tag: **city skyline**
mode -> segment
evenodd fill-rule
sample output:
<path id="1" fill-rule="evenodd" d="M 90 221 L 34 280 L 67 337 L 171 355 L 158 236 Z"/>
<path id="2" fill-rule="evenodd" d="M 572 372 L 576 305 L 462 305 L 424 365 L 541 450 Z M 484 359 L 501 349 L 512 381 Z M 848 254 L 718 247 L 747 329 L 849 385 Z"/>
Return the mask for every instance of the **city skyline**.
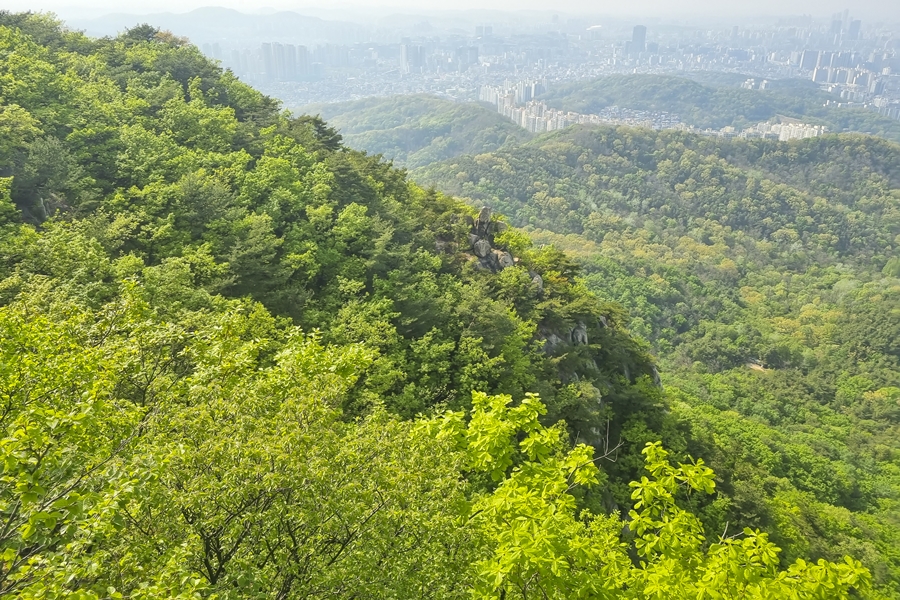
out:
<path id="1" fill-rule="evenodd" d="M 95 37 L 115 36 L 142 22 L 187 38 L 206 55 L 245 81 L 295 110 L 311 104 L 348 101 L 375 96 L 429 94 L 457 101 L 476 101 L 483 86 L 501 86 L 505 81 L 540 80 L 554 86 L 621 74 L 673 75 L 685 78 L 704 71 L 725 75 L 729 86 L 768 91 L 773 85 L 818 93 L 821 104 L 863 108 L 897 119 L 900 112 L 900 25 L 892 27 L 848 8 L 818 16 L 785 17 L 773 20 L 724 20 L 714 26 L 686 20 L 574 17 L 563 12 L 522 12 L 458 11 L 423 15 L 395 13 L 365 20 L 341 19 L 290 12 L 249 13 L 214 6 L 185 13 L 161 13 L 153 15 L 117 14 L 66 20 L 67 25 Z M 535 92 L 527 99 L 518 98 L 519 106 L 538 96 Z"/>
<path id="2" fill-rule="evenodd" d="M 232 8 L 249 13 L 264 13 L 276 11 L 298 11 L 312 15 L 343 14 L 349 16 L 372 13 L 411 12 L 423 15 L 469 11 L 487 11 L 548 13 L 559 12 L 574 16 L 592 15 L 637 18 L 723 18 L 778 17 L 808 15 L 819 17 L 842 10 L 847 7 L 846 0 L 759 0 L 753 3 L 737 2 L 724 3 L 713 0 L 699 0 L 676 2 L 665 0 L 634 0 L 628 3 L 610 3 L 601 5 L 583 0 L 557 0 L 550 9 L 543 0 L 462 0 L 432 2 L 426 7 L 416 0 L 351 0 L 323 3 L 305 0 L 269 0 L 254 2 L 235 0 L 220 0 L 213 3 L 203 0 L 158 0 L 123 3 L 112 0 L 6 0 L 6 10 L 52 11 L 64 18 L 94 16 L 111 13 L 150 14 L 165 12 L 181 14 L 201 8 L 216 7 Z M 900 22 L 900 3 L 890 3 L 883 0 L 861 0 L 852 4 L 854 12 L 864 18 Z"/>

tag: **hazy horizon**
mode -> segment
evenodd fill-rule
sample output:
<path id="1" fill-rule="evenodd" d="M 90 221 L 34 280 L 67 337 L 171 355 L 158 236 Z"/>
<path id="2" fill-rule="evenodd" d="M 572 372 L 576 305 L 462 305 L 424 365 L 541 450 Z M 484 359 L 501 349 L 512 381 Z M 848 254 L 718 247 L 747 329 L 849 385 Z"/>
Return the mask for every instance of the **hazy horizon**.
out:
<path id="1" fill-rule="evenodd" d="M 483 11 L 563 13 L 573 15 L 605 15 L 616 17 L 683 19 L 700 18 L 711 20 L 731 18 L 780 17 L 807 15 L 817 19 L 823 19 L 848 8 L 855 17 L 874 21 L 891 22 L 900 19 L 900 2 L 889 3 L 882 0 L 860 0 L 849 5 L 845 0 L 826 0 L 822 2 L 807 0 L 758 0 L 754 2 L 735 2 L 725 3 L 708 0 L 672 2 L 665 0 L 635 0 L 617 3 L 596 3 L 583 0 L 557 0 L 550 9 L 544 0 L 461 0 L 430 2 L 426 7 L 416 0 L 353 0 L 326 3 L 267 0 L 253 2 L 226 0 L 216 2 L 187 0 L 178 2 L 167 0 L 122 3 L 105 0 L 82 2 L 67 0 L 7 0 L 5 9 L 16 11 L 32 10 L 54 12 L 64 19 L 97 17 L 107 14 L 151 14 L 164 12 L 183 13 L 206 7 L 219 7 L 235 9 L 246 13 L 280 11 L 292 11 L 309 14 L 341 13 L 358 11 L 387 13 L 398 11 L 425 14 L 438 12 Z"/>

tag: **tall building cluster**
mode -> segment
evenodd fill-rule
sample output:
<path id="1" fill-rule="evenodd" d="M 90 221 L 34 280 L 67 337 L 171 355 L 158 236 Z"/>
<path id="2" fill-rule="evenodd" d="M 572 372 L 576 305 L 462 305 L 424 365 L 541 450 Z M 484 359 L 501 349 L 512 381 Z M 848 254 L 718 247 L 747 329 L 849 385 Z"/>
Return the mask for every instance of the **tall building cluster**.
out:
<path id="1" fill-rule="evenodd" d="M 900 48 L 893 33 L 877 23 L 862 23 L 845 11 L 828 19 L 791 18 L 772 25 L 746 24 L 711 29 L 579 19 L 550 19 L 529 25 L 473 23 L 467 31 L 459 30 L 458 20 L 386 23 L 348 35 L 345 25 L 334 25 L 332 34 L 320 31 L 322 23 L 311 24 L 309 30 L 292 28 L 248 31 L 246 38 L 219 35 L 201 38 L 204 54 L 218 60 L 242 79 L 297 106 L 313 102 L 330 102 L 405 93 L 430 93 L 449 98 L 471 100 L 476 96 L 500 110 L 503 106 L 521 108 L 540 97 L 548 82 L 585 80 L 615 74 L 675 74 L 703 71 L 745 74 L 736 82 L 747 90 L 764 90 L 782 86 L 781 80 L 792 78 L 812 80 L 840 107 L 861 107 L 892 116 L 900 99 Z M 610 114 L 608 119 L 631 119 L 639 116 Z M 665 123 L 667 117 L 654 115 L 652 122 Z"/>
<path id="2" fill-rule="evenodd" d="M 765 90 L 769 89 L 769 81 L 765 79 L 761 80 L 758 84 L 755 78 L 749 78 L 741 84 L 741 89 L 754 90 L 756 89 L 761 90 Z"/>
<path id="3" fill-rule="evenodd" d="M 479 46 L 460 46 L 450 51 L 445 50 L 433 51 L 424 45 L 411 43 L 409 38 L 402 38 L 400 48 L 400 70 L 402 74 L 414 74 L 460 72 L 464 72 L 472 66 L 479 64 Z"/>
<path id="4" fill-rule="evenodd" d="M 264 43 L 257 49 L 232 50 L 230 60 L 225 60 L 225 66 L 231 69 L 238 75 L 253 81 L 270 82 L 282 82 L 299 81 L 309 78 L 314 72 L 309 53 L 305 46 L 296 46 L 291 44 L 271 43 Z"/>
<path id="5" fill-rule="evenodd" d="M 861 20 L 850 18 L 848 9 L 841 13 L 836 13 L 832 18 L 830 30 L 830 34 L 834 37 L 834 43 L 838 43 L 850 41 L 856 41 L 861 39 Z"/>
<path id="6" fill-rule="evenodd" d="M 875 110 L 881 115 L 900 120 L 900 102 L 891 100 L 887 98 L 881 97 L 875 99 L 873 103 Z"/>
<path id="7" fill-rule="evenodd" d="M 891 69 L 887 66 L 890 56 L 884 53 L 873 52 L 866 56 L 850 51 L 826 51 L 804 50 L 799 60 L 800 70 L 809 72 L 810 79 L 843 98 L 851 101 L 864 102 L 884 92 L 884 77 L 890 75 Z"/>
<path id="8" fill-rule="evenodd" d="M 308 75 L 309 63 L 307 49 L 303 46 L 297 47 L 291 44 L 269 43 L 263 43 L 261 49 L 265 77 L 270 81 L 295 81 Z"/>
<path id="9" fill-rule="evenodd" d="M 530 100 L 523 106 L 507 105 L 502 108 L 501 114 L 525 129 L 533 133 L 538 133 L 559 130 L 575 124 L 591 124 L 590 115 L 583 115 L 578 113 L 561 111 L 550 108 L 541 101 Z"/>
<path id="10" fill-rule="evenodd" d="M 547 91 L 547 83 L 545 79 L 533 79 L 515 82 L 505 81 L 502 86 L 482 86 L 479 90 L 479 101 L 495 105 L 497 111 L 502 113 L 504 107 L 513 107 L 528 103 Z"/>
<path id="11" fill-rule="evenodd" d="M 404 74 L 415 73 L 422 73 L 426 65 L 426 51 L 424 46 L 418 45 L 410 44 L 408 40 L 404 40 L 400 47 L 400 66 L 401 70 Z"/>

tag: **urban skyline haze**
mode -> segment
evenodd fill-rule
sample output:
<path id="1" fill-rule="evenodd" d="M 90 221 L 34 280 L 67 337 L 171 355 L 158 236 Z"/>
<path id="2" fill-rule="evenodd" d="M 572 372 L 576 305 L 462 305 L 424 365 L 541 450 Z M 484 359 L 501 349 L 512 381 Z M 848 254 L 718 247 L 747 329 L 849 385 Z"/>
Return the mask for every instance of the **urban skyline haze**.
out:
<path id="1" fill-rule="evenodd" d="M 236 9 L 245 12 L 296 11 L 311 14 L 345 14 L 344 18 L 362 13 L 399 11 L 426 14 L 438 12 L 481 10 L 559 12 L 581 15 L 686 18 L 781 17 L 795 15 L 820 16 L 843 10 L 847 4 L 845 0 L 757 0 L 753 2 L 724 2 L 713 0 L 633 0 L 629 2 L 610 2 L 600 3 L 583 0 L 557 0 L 551 7 L 543 0 L 434 0 L 425 6 L 418 0 L 355 0 L 320 2 L 304 0 L 260 0 L 252 2 L 233 0 L 222 0 L 215 2 L 200 0 L 159 0 L 132 2 L 117 2 L 113 0 L 95 0 L 88 2 L 76 0 L 6 0 L 4 9 L 17 11 L 25 10 L 54 12 L 64 18 L 113 13 L 146 14 L 165 12 L 184 13 L 201 7 L 216 6 Z M 900 20 L 900 3 L 883 0 L 859 0 L 852 5 L 854 13 L 865 18 L 888 21 Z"/>

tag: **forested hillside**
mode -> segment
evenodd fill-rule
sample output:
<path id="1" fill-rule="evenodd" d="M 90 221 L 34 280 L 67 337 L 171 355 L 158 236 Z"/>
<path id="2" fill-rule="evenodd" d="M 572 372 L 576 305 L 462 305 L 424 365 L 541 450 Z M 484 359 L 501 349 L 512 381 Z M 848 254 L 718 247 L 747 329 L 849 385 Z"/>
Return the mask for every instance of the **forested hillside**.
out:
<path id="1" fill-rule="evenodd" d="M 413 168 L 465 154 L 490 152 L 508 143 L 526 141 L 531 135 L 494 111 L 477 104 L 453 102 L 430 96 L 421 95 L 366 99 L 353 102 L 304 106 L 299 111 L 320 116 L 341 133 L 347 146 L 374 154 L 381 154 L 400 165 Z"/>
<path id="2" fill-rule="evenodd" d="M 697 127 L 718 129 L 727 126 L 744 127 L 768 120 L 780 115 L 827 126 L 831 132 L 861 132 L 879 136 L 900 143 L 900 122 L 862 108 L 843 108 L 824 106 L 825 102 L 837 98 L 824 92 L 804 86 L 788 85 L 776 85 L 770 90 L 747 90 L 734 87 L 714 86 L 678 77 L 659 75 L 615 75 L 586 82 L 580 81 L 562 85 L 550 91 L 544 98 L 550 106 L 562 109 L 590 114 L 612 105 L 631 109 L 665 111 L 678 115 L 686 124 Z"/>
<path id="3" fill-rule="evenodd" d="M 22 598 L 579 598 L 714 597 L 785 598 L 881 597 L 897 581 L 887 541 L 894 474 L 885 466 L 877 480 L 862 479 L 851 463 L 817 499 L 845 535 L 833 548 L 799 547 L 789 504 L 775 524 L 749 511 L 783 488 L 802 499 L 832 466 L 817 450 L 787 463 L 792 472 L 765 471 L 784 457 L 772 451 L 749 459 L 717 442 L 718 421 L 699 404 L 666 400 L 648 343 L 630 335 L 624 309 L 589 290 L 572 258 L 552 246 L 538 246 L 496 214 L 416 185 L 388 163 L 345 147 L 338 132 L 316 117 L 295 117 L 205 59 L 188 41 L 145 24 L 112 39 L 89 39 L 42 15 L 0 14 L 0 596 Z M 891 360 L 894 337 L 866 336 L 861 312 L 854 338 L 867 343 L 872 410 L 892 406 L 892 388 L 878 388 Z M 874 420 L 873 434 L 857 444 L 869 473 L 893 460 L 894 443 Z M 743 503 L 736 485 L 747 468 L 763 480 L 758 497 Z M 825 403 L 822 414 L 840 428 L 844 415 Z M 705 452 L 726 469 L 717 477 L 704 461 Z M 891 319 L 872 298 L 859 306 Z M 852 393 L 840 402 L 862 407 Z M 846 493 L 858 504 L 840 509 Z M 811 486 L 790 489 L 804 475 Z M 769 537 L 787 541 L 784 552 Z"/>
<path id="4" fill-rule="evenodd" d="M 456 159 L 415 172 L 415 178 L 510 214 L 515 224 L 527 226 L 536 242 L 553 244 L 580 258 L 587 286 L 604 299 L 621 303 L 631 315 L 630 330 L 651 342 L 661 362 L 662 378 L 675 416 L 689 427 L 690 451 L 709 458 L 728 498 L 722 509 L 730 518 L 767 528 L 789 554 L 826 556 L 847 551 L 864 558 L 887 586 L 899 581 L 900 428 L 900 147 L 868 136 L 830 136 L 798 142 L 720 141 L 677 133 L 608 128 L 572 128 L 502 152 Z"/>

